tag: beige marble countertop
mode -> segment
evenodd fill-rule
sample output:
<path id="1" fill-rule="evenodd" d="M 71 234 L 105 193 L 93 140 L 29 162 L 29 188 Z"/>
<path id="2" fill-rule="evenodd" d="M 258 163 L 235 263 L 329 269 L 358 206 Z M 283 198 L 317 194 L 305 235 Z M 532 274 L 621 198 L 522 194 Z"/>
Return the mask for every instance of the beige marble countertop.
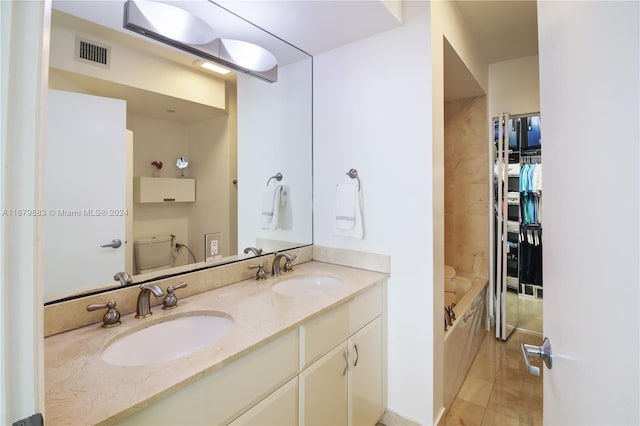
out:
<path id="1" fill-rule="evenodd" d="M 152 309 L 153 315 L 145 319 L 135 319 L 133 313 L 122 317 L 120 326 L 106 329 L 94 324 L 45 338 L 45 417 L 47 425 L 81 425 L 108 424 L 122 419 L 229 363 L 233 360 L 295 327 L 302 322 L 327 310 L 353 297 L 365 289 L 387 278 L 387 274 L 314 261 L 296 265 L 295 271 L 263 281 L 249 280 L 181 299 L 176 309 L 166 311 L 157 306 Z M 117 335 L 175 316 L 208 311 L 224 312 L 234 318 L 234 327 L 228 334 L 213 344 L 197 352 L 178 359 L 147 366 L 127 367 L 108 365 L 100 356 L 103 347 Z M 341 279 L 343 284 L 320 295 L 295 297 L 283 296 L 269 289 L 281 279 L 310 273 L 327 274 Z M 166 342 L 170 345 L 170 335 Z"/>

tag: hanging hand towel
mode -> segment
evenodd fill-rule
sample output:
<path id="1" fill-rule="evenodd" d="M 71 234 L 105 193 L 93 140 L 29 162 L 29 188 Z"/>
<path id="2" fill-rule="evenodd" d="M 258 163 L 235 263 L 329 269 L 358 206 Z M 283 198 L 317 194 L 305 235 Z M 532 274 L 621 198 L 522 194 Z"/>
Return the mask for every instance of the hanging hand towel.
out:
<path id="1" fill-rule="evenodd" d="M 362 215 L 362 201 L 361 192 L 354 183 L 337 184 L 334 223 L 334 234 L 339 235 L 347 236 L 355 238 L 362 239 L 364 234 Z"/>
<path id="2" fill-rule="evenodd" d="M 273 185 L 271 186 L 267 186 L 263 195 L 261 210 L 261 229 L 265 229 L 270 230 L 275 229 L 278 223 L 278 218 L 280 199 L 281 189 L 281 185 Z"/>
<path id="3" fill-rule="evenodd" d="M 280 195 L 279 197 L 280 201 L 278 204 L 279 208 L 279 212 L 277 216 L 277 228 L 281 229 L 286 230 L 292 229 L 292 222 L 291 191 L 288 185 L 282 185 L 280 191 Z"/>

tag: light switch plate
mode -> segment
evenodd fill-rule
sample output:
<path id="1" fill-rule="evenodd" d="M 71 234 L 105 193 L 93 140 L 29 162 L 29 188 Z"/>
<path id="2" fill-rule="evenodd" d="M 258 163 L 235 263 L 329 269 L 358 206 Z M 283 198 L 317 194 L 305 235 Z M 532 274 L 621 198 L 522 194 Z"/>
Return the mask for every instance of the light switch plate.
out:
<path id="1" fill-rule="evenodd" d="M 204 254 L 205 262 L 209 262 L 218 259 L 222 257 L 221 253 L 222 251 L 222 232 L 217 232 L 215 233 L 209 233 L 205 234 Z"/>

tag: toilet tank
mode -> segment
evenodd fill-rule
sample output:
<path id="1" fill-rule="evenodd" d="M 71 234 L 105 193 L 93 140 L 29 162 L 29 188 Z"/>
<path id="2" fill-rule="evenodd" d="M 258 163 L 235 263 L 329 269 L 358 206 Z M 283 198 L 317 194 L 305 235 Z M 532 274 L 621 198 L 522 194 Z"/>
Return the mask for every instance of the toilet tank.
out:
<path id="1" fill-rule="evenodd" d="M 143 273 L 161 269 L 168 268 L 173 266 L 172 246 L 173 238 L 170 234 L 166 236 L 156 236 L 135 240 L 134 247 L 135 262 L 138 273 Z"/>

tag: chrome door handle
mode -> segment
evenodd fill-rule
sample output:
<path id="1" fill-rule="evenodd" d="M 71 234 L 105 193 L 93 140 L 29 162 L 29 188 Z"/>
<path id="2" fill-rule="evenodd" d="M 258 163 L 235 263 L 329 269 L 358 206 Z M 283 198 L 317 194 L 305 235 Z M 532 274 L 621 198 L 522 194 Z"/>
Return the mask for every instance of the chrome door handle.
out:
<path id="1" fill-rule="evenodd" d="M 521 348 L 523 357 L 528 371 L 531 375 L 538 376 L 540 375 L 540 370 L 538 367 L 530 365 L 528 358 L 529 355 L 536 355 L 543 358 L 545 364 L 548 369 L 552 369 L 552 356 L 551 345 L 549 339 L 545 337 L 541 346 L 530 345 L 525 343 L 521 344 Z"/>
<path id="2" fill-rule="evenodd" d="M 119 239 L 114 239 L 109 243 L 101 245 L 101 248 L 115 248 L 113 249 L 119 248 L 122 244 L 121 240 Z"/>

